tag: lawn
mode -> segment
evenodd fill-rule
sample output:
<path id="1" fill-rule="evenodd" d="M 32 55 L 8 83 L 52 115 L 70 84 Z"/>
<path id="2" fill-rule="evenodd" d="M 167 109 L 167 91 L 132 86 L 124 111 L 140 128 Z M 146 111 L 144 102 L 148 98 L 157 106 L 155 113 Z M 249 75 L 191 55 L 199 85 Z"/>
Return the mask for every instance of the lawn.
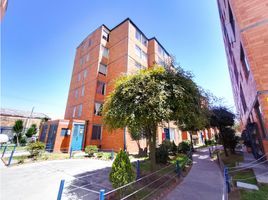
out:
<path id="1" fill-rule="evenodd" d="M 240 171 L 230 172 L 235 169 L 229 169 L 229 173 L 230 177 L 232 177 L 234 187 L 235 187 L 229 195 L 229 199 L 232 200 L 268 200 L 268 184 L 258 184 L 257 179 L 256 181 L 255 175 L 252 169 L 245 169 Z M 225 165 L 231 168 L 231 167 L 235 167 L 237 164 L 237 162 L 243 162 L 243 155 L 239 154 L 231 154 L 230 153 L 228 157 L 226 157 L 223 151 L 221 151 L 220 154 L 222 160 Z M 249 190 L 241 189 L 236 187 L 236 182 L 238 181 L 256 185 L 259 187 L 259 191 L 255 190 Z"/>
<path id="2" fill-rule="evenodd" d="M 268 198 L 268 184 L 260 184 L 259 187 L 259 191 L 253 190 L 244 190 L 242 189 L 240 190 L 241 200 L 267 200 Z"/>

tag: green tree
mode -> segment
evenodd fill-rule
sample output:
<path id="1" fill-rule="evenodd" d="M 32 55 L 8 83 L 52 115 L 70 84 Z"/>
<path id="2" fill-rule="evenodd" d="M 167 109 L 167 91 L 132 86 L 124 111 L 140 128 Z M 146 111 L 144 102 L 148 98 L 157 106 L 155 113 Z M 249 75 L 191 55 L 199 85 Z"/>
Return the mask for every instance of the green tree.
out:
<path id="1" fill-rule="evenodd" d="M 36 134 L 37 132 L 37 128 L 36 124 L 32 124 L 30 128 L 27 130 L 26 135 L 28 138 L 29 138 Z"/>
<path id="2" fill-rule="evenodd" d="M 234 125 L 235 119 L 235 115 L 227 108 L 223 106 L 218 106 L 220 107 L 214 107 L 211 112 L 211 116 L 210 121 L 211 126 L 217 127 L 219 130 L 219 138 L 223 145 L 224 149 L 225 155 L 228 156 L 227 148 L 231 146 L 230 143 L 234 142 L 231 139 L 230 141 L 230 137 L 234 138 L 236 138 L 231 135 L 234 135 L 234 130 L 233 132 L 232 126 Z"/>
<path id="3" fill-rule="evenodd" d="M 116 82 L 114 91 L 109 95 L 104 104 L 103 109 L 103 120 L 107 127 L 112 130 L 114 129 L 128 127 L 130 131 L 134 130 L 138 133 L 142 133 L 149 143 L 151 166 L 152 171 L 155 167 L 156 159 L 155 157 L 156 139 L 157 126 L 164 122 L 171 121 L 176 121 L 178 125 L 186 126 L 191 121 L 193 113 L 189 116 L 188 112 L 193 110 L 198 110 L 201 106 L 200 92 L 198 87 L 192 80 L 192 76 L 180 68 L 172 70 L 167 70 L 162 67 L 155 66 L 151 69 L 147 70 L 143 70 L 137 74 L 120 77 Z"/>
<path id="4" fill-rule="evenodd" d="M 132 169 L 132 166 L 129 159 L 128 155 L 122 150 L 120 150 L 115 159 L 112 165 L 112 168 L 110 173 L 109 178 L 111 182 L 113 187 L 116 188 L 124 185 L 134 180 L 134 173 Z"/>
<path id="5" fill-rule="evenodd" d="M 15 134 L 16 140 L 17 145 L 19 146 L 19 141 L 22 136 L 23 126 L 23 121 L 21 120 L 16 120 L 15 124 L 12 129 Z"/>

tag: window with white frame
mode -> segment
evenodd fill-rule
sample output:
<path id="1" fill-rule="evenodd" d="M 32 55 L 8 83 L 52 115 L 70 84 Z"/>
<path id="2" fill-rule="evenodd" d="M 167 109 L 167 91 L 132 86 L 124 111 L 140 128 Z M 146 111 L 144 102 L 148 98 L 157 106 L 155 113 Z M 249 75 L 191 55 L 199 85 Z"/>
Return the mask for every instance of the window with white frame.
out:
<path id="1" fill-rule="evenodd" d="M 145 61 L 147 61 L 147 55 L 143 50 L 141 53 L 141 59 Z"/>
<path id="2" fill-rule="evenodd" d="M 85 88 L 84 84 L 81 89 L 81 96 L 84 96 Z"/>
<path id="3" fill-rule="evenodd" d="M 80 117 L 81 117 L 82 113 L 82 104 L 80 104 L 78 108 L 78 112 L 77 116 Z"/>
<path id="4" fill-rule="evenodd" d="M 135 45 L 135 52 L 138 57 L 145 61 L 147 61 L 147 55 L 144 51 L 143 52 L 139 46 Z"/>
<path id="5" fill-rule="evenodd" d="M 82 74 L 78 73 L 78 81 L 82 80 L 81 79 L 81 75 Z"/>
<path id="6" fill-rule="evenodd" d="M 108 41 L 109 37 L 109 33 L 105 30 L 103 30 L 102 34 L 102 38 L 107 41 Z"/>
<path id="7" fill-rule="evenodd" d="M 170 141 L 175 141 L 175 128 L 170 128 L 169 133 L 170 131 Z"/>
<path id="8" fill-rule="evenodd" d="M 83 76 L 84 78 L 85 79 L 87 75 L 87 70 L 88 69 L 84 70 Z"/>
<path id="9" fill-rule="evenodd" d="M 83 64 L 83 57 L 81 57 L 79 62 L 81 67 Z"/>
<path id="10" fill-rule="evenodd" d="M 74 119 L 76 112 L 76 106 L 73 107 L 73 112 L 72 116 Z"/>
<path id="11" fill-rule="evenodd" d="M 75 96 L 76 100 L 78 97 L 78 93 L 79 93 L 78 89 L 75 89 Z"/>
<path id="12" fill-rule="evenodd" d="M 100 63 L 99 68 L 99 73 L 105 75 L 107 74 L 107 65 Z"/>
<path id="13" fill-rule="evenodd" d="M 139 69 L 145 69 L 145 67 L 139 63 L 137 62 L 135 62 L 135 66 Z"/>
<path id="14" fill-rule="evenodd" d="M 103 56 L 107 58 L 109 56 L 109 52 L 108 48 L 107 48 L 102 45 L 101 47 L 101 51 L 102 55 Z"/>
<path id="15" fill-rule="evenodd" d="M 135 36 L 137 40 L 141 42 L 144 46 L 147 46 L 147 40 L 143 34 L 138 30 L 136 28 L 136 31 Z"/>
<path id="16" fill-rule="evenodd" d="M 101 112 L 103 103 L 97 102 L 95 102 L 94 113 L 95 115 L 100 116 L 101 116 Z"/>

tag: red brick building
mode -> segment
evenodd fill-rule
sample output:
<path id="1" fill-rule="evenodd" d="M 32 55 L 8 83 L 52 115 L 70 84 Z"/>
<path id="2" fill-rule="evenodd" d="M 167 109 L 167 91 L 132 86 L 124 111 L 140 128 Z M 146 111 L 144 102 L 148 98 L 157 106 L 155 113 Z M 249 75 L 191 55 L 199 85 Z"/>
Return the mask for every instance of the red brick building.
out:
<path id="1" fill-rule="evenodd" d="M 117 151 L 121 148 L 133 153 L 138 152 L 138 147 L 136 142 L 132 140 L 126 128 L 110 132 L 103 127 L 102 120 L 100 113 L 100 108 L 104 102 L 106 96 L 113 90 L 114 84 L 114 80 L 123 74 L 130 74 L 138 72 L 141 69 L 146 69 L 156 63 L 161 65 L 170 59 L 169 53 L 165 49 L 154 37 L 150 39 L 128 18 L 110 30 L 106 25 L 102 25 L 86 37 L 77 48 L 74 63 L 67 104 L 65 114 L 65 120 L 55 121 L 50 123 L 58 124 L 58 127 L 50 131 L 52 137 L 44 137 L 48 131 L 44 131 L 43 141 L 47 143 L 54 143 L 53 148 L 58 150 L 68 142 L 73 149 L 82 149 L 88 145 L 97 145 L 103 149 L 113 149 Z M 182 136 L 181 131 L 171 122 L 158 128 L 157 143 L 160 144 L 165 139 L 173 140 L 177 144 L 182 141 Z M 60 124 L 65 124 L 62 128 L 70 130 L 67 134 L 61 133 Z M 146 147 L 146 141 L 142 140 L 140 143 L 143 148 Z M 64 140 L 60 137 L 64 137 L 67 142 L 62 145 L 59 141 Z M 71 127 L 78 127 L 79 134 Z M 52 138 L 54 130 L 56 136 Z"/>
<path id="2" fill-rule="evenodd" d="M 218 4 L 220 19 L 222 27 L 223 36 L 228 63 L 234 98 L 237 110 L 239 114 L 242 129 L 246 129 L 247 125 L 254 123 L 256 123 L 256 129 L 252 133 L 253 143 L 260 155 L 268 152 L 268 77 L 268 0 L 218 0 Z"/>

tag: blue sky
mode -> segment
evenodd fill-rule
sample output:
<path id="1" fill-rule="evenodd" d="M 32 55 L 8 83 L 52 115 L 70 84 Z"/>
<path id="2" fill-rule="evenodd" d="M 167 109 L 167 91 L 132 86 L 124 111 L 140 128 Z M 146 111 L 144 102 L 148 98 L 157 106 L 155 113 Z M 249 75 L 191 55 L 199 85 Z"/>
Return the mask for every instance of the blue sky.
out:
<path id="1" fill-rule="evenodd" d="M 42 112 L 54 118 L 63 118 L 66 105 L 76 46 L 90 33 L 103 23 L 111 28 L 129 16 L 133 21 L 149 38 L 155 36 L 166 49 L 175 56 L 182 67 L 193 72 L 197 83 L 204 88 L 209 90 L 217 96 L 226 98 L 226 105 L 233 106 L 233 98 L 220 25 L 216 1 L 206 0 L 202 1 L 192 0 L 185 1 L 171 0 L 167 1 L 161 0 L 148 0 L 144 1 L 138 0 L 120 0 L 114 1 L 80 0 L 76 1 L 56 0 L 34 0 L 20 1 L 10 0 L 5 17 L 1 24 L 1 107 L 29 110 L 34 106 L 36 112 Z"/>

